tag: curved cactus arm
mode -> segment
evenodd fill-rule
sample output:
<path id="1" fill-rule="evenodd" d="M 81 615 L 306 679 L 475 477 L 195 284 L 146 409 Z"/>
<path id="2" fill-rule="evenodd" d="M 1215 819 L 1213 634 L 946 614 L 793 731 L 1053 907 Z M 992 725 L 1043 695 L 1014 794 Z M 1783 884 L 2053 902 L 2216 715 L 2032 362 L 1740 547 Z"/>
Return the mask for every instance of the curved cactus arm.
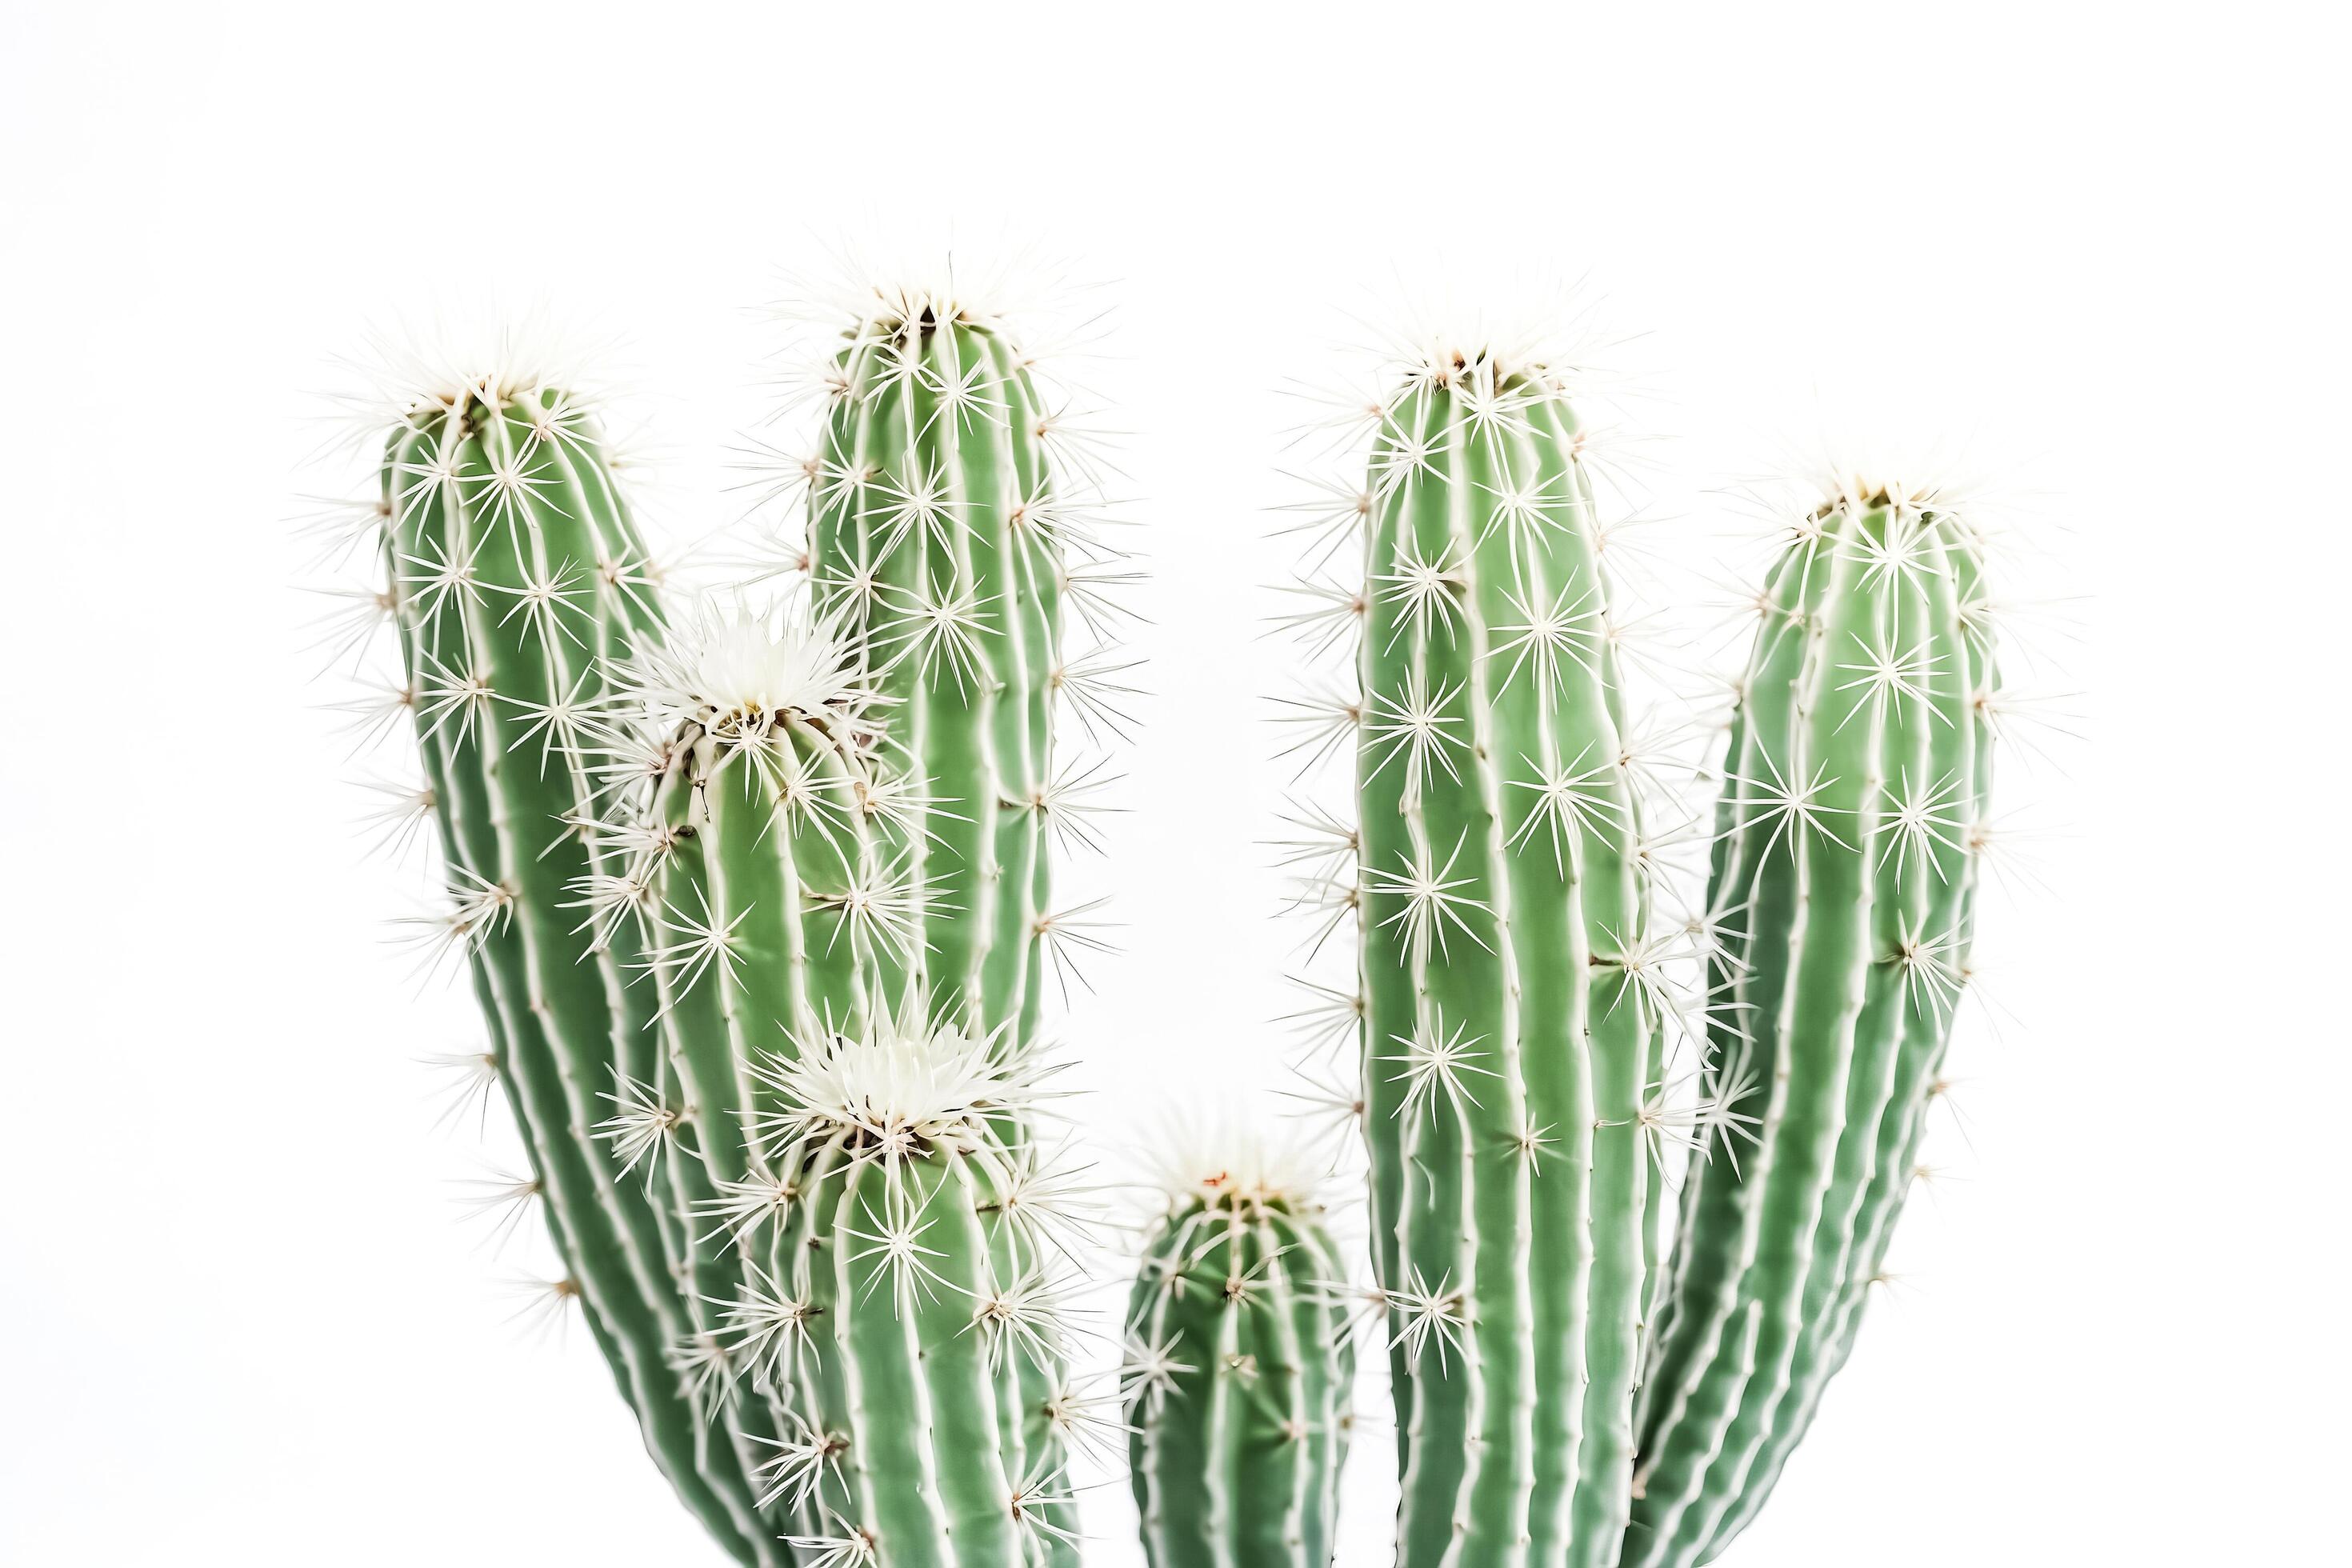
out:
<path id="1" fill-rule="evenodd" d="M 497 367 L 403 395 L 384 437 L 381 480 L 382 553 L 406 672 L 403 703 L 413 715 L 449 877 L 451 910 L 435 935 L 466 950 L 493 1041 L 491 1056 L 523 1137 L 552 1238 L 570 1273 L 562 1289 L 579 1300 L 658 1462 L 703 1523 L 744 1563 L 782 1563 L 782 1550 L 763 1541 L 750 1479 L 738 1468 L 702 1466 L 705 1431 L 669 1363 L 689 1321 L 669 1280 L 674 1245 L 660 1202 L 625 1169 L 628 1158 L 584 1134 L 614 1110 L 609 1097 L 629 1067 L 641 1064 L 651 1002 L 631 981 L 643 952 L 633 922 L 574 907 L 581 887 L 605 900 L 628 878 L 624 856 L 596 832 L 612 731 L 607 662 L 661 636 L 651 571 L 589 402 L 537 375 Z"/>
<path id="2" fill-rule="evenodd" d="M 1129 1305 L 1126 1373 L 1130 1469 L 1147 1559 L 1158 1568 L 1328 1568 L 1334 1549 L 1339 1483 L 1352 1422 L 1353 1342 L 1342 1259 L 1321 1221 L 1322 1205 L 1311 1184 L 1268 1163 L 1255 1141 L 1234 1141 L 1220 1156 L 1188 1151 L 1170 1188 L 1170 1207 L 1151 1226 Z"/>
<path id="3" fill-rule="evenodd" d="M 1790 1386 L 1774 1408 L 1742 1494 L 1718 1528 L 1710 1556 L 1753 1519 L 1816 1412 L 1822 1394 L 1850 1352 L 1868 1294 L 1884 1279 L 1884 1258 L 1906 1194 L 1920 1173 L 1919 1149 L 1950 1037 L 1951 1015 L 1965 982 L 1993 757 L 1990 701 L 1999 684 L 1983 606 L 1979 542 L 1959 512 L 1940 510 L 1930 549 L 1942 556 L 1945 572 L 1922 574 L 1906 608 L 1936 631 L 1935 644 L 1958 678 L 1930 670 L 1918 710 L 1906 715 L 1922 769 L 1898 781 L 1882 834 L 1878 896 L 1892 918 L 1877 932 L 1896 975 L 1888 1005 L 1901 1015 L 1894 1045 L 1849 1100 L 1848 1134 L 1841 1141 L 1837 1181 L 1818 1237 Z M 1906 863 L 1925 861 L 1934 879 L 1906 874 Z"/>
<path id="4" fill-rule="evenodd" d="M 1692 1169 L 1675 1253 L 1672 1302 L 1644 1389 L 1642 1494 L 1627 1540 L 1628 1563 L 1678 1565 L 1712 1559 L 1760 1506 L 1840 1362 L 1896 1211 L 1961 984 L 1976 875 L 1970 848 L 1988 783 L 1977 697 L 1990 682 L 1988 651 L 1965 613 L 1978 596 L 1974 538 L 1936 496 L 1873 485 L 1846 486 L 1804 519 L 1768 586 L 1727 764 L 1709 907 L 1736 912 L 1714 957 L 1711 981 L 1740 1005 L 1716 1034 L 1714 1156 Z M 1759 1145 L 1743 1155 L 1725 1146 L 1751 1124 Z"/>

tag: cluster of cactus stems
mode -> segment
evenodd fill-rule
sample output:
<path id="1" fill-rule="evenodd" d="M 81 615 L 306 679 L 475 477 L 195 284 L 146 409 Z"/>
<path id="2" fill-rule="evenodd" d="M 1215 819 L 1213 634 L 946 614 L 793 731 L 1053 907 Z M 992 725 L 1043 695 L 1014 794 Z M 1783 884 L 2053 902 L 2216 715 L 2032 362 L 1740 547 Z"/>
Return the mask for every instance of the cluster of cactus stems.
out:
<path id="1" fill-rule="evenodd" d="M 1367 469 L 1313 503 L 1321 560 L 1360 534 L 1361 577 L 1299 584 L 1309 607 L 1285 619 L 1317 650 L 1349 649 L 1357 683 L 1286 702 L 1310 771 L 1334 751 L 1353 750 L 1356 818 L 1303 811 L 1291 852 L 1324 938 L 1351 925 L 1359 940 L 1354 986 L 1315 984 L 1308 1032 L 1357 1047 L 1358 1079 L 1324 1094 L 1367 1151 L 1373 1307 L 1386 1321 L 1400 1487 L 1396 1560 L 1406 1566 L 1685 1564 L 1712 1560 L 1760 1507 L 1850 1347 L 1911 1179 L 1964 980 L 1984 829 L 1995 684 L 1979 537 L 1937 491 L 1841 476 L 1799 520 L 1762 592 L 1753 656 L 1737 685 L 1705 901 L 1671 919 L 1657 910 L 1675 825 L 1647 743 L 1628 731 L 1622 626 L 1585 436 L 1560 366 L 1522 344 L 1476 336 L 1413 351 L 1358 416 L 1371 433 Z"/>
<path id="2" fill-rule="evenodd" d="M 1300 706 L 1309 762 L 1351 754 L 1356 825 L 1314 816 L 1307 901 L 1358 937 L 1352 988 L 1324 987 L 1316 1030 L 1354 1047 L 1354 1079 L 1330 1095 L 1367 1156 L 1369 1283 L 1327 1228 L 1327 1178 L 1252 1135 L 1177 1159 L 1130 1292 L 1119 1401 L 1145 1553 L 1155 1568 L 1328 1568 L 1355 1415 L 1356 1327 L 1383 1325 L 1395 1433 L 1400 1568 L 1674 1568 L 1711 1560 L 1755 1516 L 1849 1352 L 1913 1175 L 1967 971 L 1990 777 L 1995 680 L 1979 537 L 1935 490 L 1843 478 L 1796 524 L 1765 585 L 1722 765 L 1706 902 L 1668 920 L 1654 790 L 1629 719 L 1621 628 L 1589 447 L 1563 365 L 1524 345 L 1475 337 L 1410 354 L 1368 407 L 1368 470 L 1334 491 L 1363 566 L 1291 623 L 1352 658 L 1354 689 Z M 1087 906 L 1055 908 L 1053 849 L 1084 843 L 1099 769 L 1056 756 L 1067 728 L 1121 730 L 1097 589 L 1121 575 L 1056 409 L 1007 323 L 950 288 L 868 290 L 821 355 L 822 434 L 786 477 L 806 510 L 800 595 L 681 599 L 640 541 L 593 403 L 567 378 L 506 363 L 409 389 L 385 419 L 374 528 L 385 578 L 360 598 L 395 625 L 404 671 L 387 712 L 412 723 L 427 781 L 397 809 L 437 828 L 449 901 L 426 935 L 465 954 L 538 1205 L 576 1301 L 663 1473 L 719 1544 L 756 1568 L 1070 1568 L 1079 1553 L 1070 1460 L 1102 1400 L 1081 1393 L 1063 1306 L 1087 1253 L 1084 1200 L 1045 1143 L 1047 979 L 1098 942 Z M 1097 646 L 1072 656 L 1066 610 Z"/>
<path id="3" fill-rule="evenodd" d="M 1061 617 L 1074 574 L 1106 559 L 1028 365 L 997 323 L 943 290 L 917 289 L 868 300 L 829 351 L 821 453 L 806 466 L 808 595 L 768 606 L 719 599 L 672 607 L 632 523 L 591 405 L 558 379 L 519 369 L 467 372 L 403 399 L 388 421 L 375 519 L 406 671 L 397 705 L 413 714 L 448 873 L 450 906 L 432 932 L 466 953 L 493 1040 L 485 1057 L 515 1111 L 569 1299 L 577 1300 L 656 1459 L 686 1503 L 738 1561 L 764 1565 L 866 1561 L 985 1568 L 1075 1560 L 1066 1452 L 1091 1403 L 1076 1392 L 1060 1309 L 1074 1191 L 1041 1150 L 1036 1113 L 1044 973 L 1088 927 L 1050 909 L 1049 836 L 1083 838 L 1085 769 L 1053 773 L 1057 707 L 1110 711 L 1066 658 Z"/>

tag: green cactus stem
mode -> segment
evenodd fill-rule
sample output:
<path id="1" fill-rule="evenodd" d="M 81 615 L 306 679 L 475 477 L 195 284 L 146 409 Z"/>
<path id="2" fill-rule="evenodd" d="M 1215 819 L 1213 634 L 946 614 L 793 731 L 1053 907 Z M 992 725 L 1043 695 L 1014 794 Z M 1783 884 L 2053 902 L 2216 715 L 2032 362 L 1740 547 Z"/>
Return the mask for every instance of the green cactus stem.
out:
<path id="1" fill-rule="evenodd" d="M 902 793 L 908 936 L 888 970 L 893 1000 L 922 994 L 935 1009 L 990 1030 L 1010 1022 L 1019 1042 L 1034 1040 L 1045 999 L 1044 973 L 1101 944 L 1088 910 L 1055 909 L 1048 830 L 1085 840 L 1093 771 L 1070 765 L 1055 772 L 1057 707 L 1067 700 L 1087 718 L 1104 712 L 1101 658 L 1072 664 L 1064 655 L 1064 608 L 1074 607 L 1096 628 L 1109 613 L 1100 595 L 1116 579 L 1064 416 L 1045 400 L 1029 361 L 1001 319 L 950 289 L 877 291 L 832 353 L 824 380 L 828 406 L 820 454 L 801 467 L 808 495 L 806 566 L 815 605 L 871 652 L 874 693 L 887 717 L 887 742 L 908 782 Z"/>
<path id="2" fill-rule="evenodd" d="M 1147 1558 L 1154 1568 L 1328 1568 L 1333 1557 L 1339 1484 L 1351 1434 L 1355 1359 L 1341 1257 L 1326 1230 L 1314 1184 L 1270 1163 L 1257 1140 L 1234 1136 L 1171 1162 L 1170 1206 L 1150 1229 L 1128 1309 L 1126 1364 L 1130 1470 Z"/>
<path id="3" fill-rule="evenodd" d="M 616 1069 L 648 1047 L 655 998 L 633 980 L 645 954 L 634 929 L 586 929 L 568 905 L 572 887 L 625 876 L 621 858 L 592 831 L 602 785 L 588 753 L 604 725 L 611 664 L 658 641 L 660 619 L 651 570 L 588 402 L 532 374 L 496 371 L 403 396 L 390 422 L 381 475 L 383 552 L 406 675 L 400 700 L 413 715 L 448 878 L 451 911 L 427 931 L 465 951 L 492 1042 L 488 1053 L 521 1131 L 548 1227 L 569 1275 L 559 1289 L 579 1301 L 658 1463 L 702 1522 L 743 1562 L 782 1565 L 787 1559 L 761 1528 L 753 1479 L 740 1464 L 704 1461 L 705 1433 L 669 1364 L 669 1348 L 689 1331 L 690 1314 L 673 1284 L 663 1216 L 602 1145 L 580 1133 L 604 1115 Z"/>
<path id="4" fill-rule="evenodd" d="M 1375 1273 L 1387 1309 L 1402 1487 L 1397 1561 L 1406 1568 L 1611 1563 L 1629 1505 L 1654 1151 L 1644 1135 L 1646 1090 L 1659 1078 L 1665 993 L 1652 942 L 1608 584 L 1580 425 L 1558 372 L 1539 358 L 1477 341 L 1420 356 L 1380 407 L 1370 475 L 1359 507 L 1369 525 L 1365 576 L 1348 606 L 1360 618 L 1360 699 L 1339 707 L 1357 737 L 1360 870 L 1339 890 L 1360 924 L 1360 1040 Z"/>
<path id="5" fill-rule="evenodd" d="M 757 1142 L 791 1189 L 771 1231 L 754 1242 L 743 1295 L 730 1311 L 731 1355 L 782 1415 L 766 1466 L 770 1500 L 793 1510 L 792 1544 L 803 1562 L 871 1562 L 897 1568 L 1075 1568 L 1077 1524 L 1066 1473 L 1069 1395 L 1054 1241 L 1044 1230 L 1034 1149 L 1006 1141 L 1005 1128 L 1022 1126 L 1043 1070 L 1034 1057 L 1007 1058 L 999 1042 L 941 1029 L 904 1029 L 884 1016 L 863 1037 L 807 1040 L 797 1057 L 762 1071 L 773 1099 Z"/>
<path id="6" fill-rule="evenodd" d="M 1684 1188 L 1668 1293 L 1642 1394 L 1640 1490 L 1624 1560 L 1642 1568 L 1673 1568 L 1714 1558 L 1761 1505 L 1848 1350 L 1904 1199 L 1965 974 L 1990 769 L 1988 705 L 1995 679 L 1982 611 L 1979 547 L 1971 530 L 1934 493 L 1862 483 L 1844 485 L 1800 521 L 1759 601 L 1760 627 L 1738 692 L 1710 881 L 1712 1034 L 1712 1089 L 1760 1139 L 1755 1149 L 1696 1163 Z"/>

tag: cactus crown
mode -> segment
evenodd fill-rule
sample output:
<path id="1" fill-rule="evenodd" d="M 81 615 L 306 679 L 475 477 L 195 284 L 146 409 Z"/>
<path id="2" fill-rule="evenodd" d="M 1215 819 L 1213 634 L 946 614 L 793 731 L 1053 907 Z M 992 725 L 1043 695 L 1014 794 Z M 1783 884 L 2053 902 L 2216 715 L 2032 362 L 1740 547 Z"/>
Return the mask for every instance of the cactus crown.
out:
<path id="1" fill-rule="evenodd" d="M 1469 394 L 1499 391 L 1551 395 L 1568 391 L 1566 375 L 1552 365 L 1549 353 L 1528 342 L 1480 334 L 1432 336 L 1403 359 L 1399 400 L 1425 386 Z"/>
<path id="2" fill-rule="evenodd" d="M 359 385 L 341 398 L 355 420 L 356 432 L 373 441 L 397 427 L 426 428 L 451 418 L 472 429 L 524 404 L 533 417 L 576 424 L 604 400 L 592 387 L 603 384 L 586 367 L 603 355 L 603 345 L 585 341 L 557 321 L 537 315 L 493 323 L 474 321 L 443 322 L 439 327 L 377 334 L 369 353 L 344 363 Z"/>
<path id="3" fill-rule="evenodd" d="M 997 1142 L 1007 1118 L 1034 1111 L 1045 1093 L 1039 1086 L 1051 1068 L 1031 1053 L 1008 1058 L 1000 1048 L 1002 1033 L 981 1037 L 947 1024 L 929 1027 L 879 1018 L 859 1037 L 838 1034 L 799 1043 L 795 1057 L 772 1058 L 760 1075 L 782 1098 L 782 1142 L 805 1145 L 839 1140 L 860 1156 L 889 1163 L 935 1152 L 972 1153 Z"/>
<path id="4" fill-rule="evenodd" d="M 1151 1182 L 1166 1200 L 1166 1215 L 1179 1216 L 1198 1213 L 1221 1214 L 1247 1221 L 1276 1214 L 1305 1217 L 1319 1215 L 1326 1209 L 1325 1177 L 1307 1158 L 1307 1152 L 1288 1142 L 1269 1142 L 1256 1129 L 1214 1123 L 1180 1128 L 1158 1147 L 1151 1159 Z"/>
<path id="5" fill-rule="evenodd" d="M 983 293 L 959 286 L 951 277 L 939 279 L 903 279 L 872 286 L 859 319 L 844 334 L 857 341 L 909 339 L 946 324 L 996 331 L 1004 327 L 1003 312 Z"/>
<path id="6" fill-rule="evenodd" d="M 707 603 L 675 625 L 667 646 L 644 650 L 619 675 L 616 684 L 658 734 L 696 728 L 730 749 L 757 749 L 782 724 L 795 717 L 856 733 L 867 730 L 866 710 L 876 700 L 863 679 L 864 658 L 835 620 L 787 605 L 760 610 L 740 601 Z"/>

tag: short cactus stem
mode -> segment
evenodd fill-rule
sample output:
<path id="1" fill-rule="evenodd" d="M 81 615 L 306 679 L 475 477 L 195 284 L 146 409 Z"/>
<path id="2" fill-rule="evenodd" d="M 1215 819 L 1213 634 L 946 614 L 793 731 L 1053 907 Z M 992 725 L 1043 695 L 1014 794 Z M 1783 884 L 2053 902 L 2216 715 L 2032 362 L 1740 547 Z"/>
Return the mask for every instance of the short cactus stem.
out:
<path id="1" fill-rule="evenodd" d="M 1321 1203 L 1303 1184 L 1259 1180 L 1255 1162 L 1218 1162 L 1172 1199 L 1149 1233 L 1128 1310 L 1126 1365 L 1130 1472 L 1147 1559 L 1154 1568 L 1328 1568 L 1333 1559 L 1339 1479 L 1350 1439 L 1355 1361 L 1344 1263 L 1323 1226 Z"/>
<path id="2" fill-rule="evenodd" d="M 772 1405 L 777 1435 L 765 1442 L 769 1503 L 789 1510 L 791 1542 L 803 1561 L 869 1561 L 897 1568 L 1070 1568 L 1077 1562 L 1076 1513 L 1066 1469 L 1072 1414 L 1052 1243 L 1041 1233 L 1036 1152 L 1004 1141 L 1003 1127 L 1020 1121 L 1034 1064 L 1005 1060 L 990 1040 L 906 1030 L 884 1018 L 863 1037 L 812 1041 L 797 1061 L 769 1075 L 777 1110 L 761 1142 L 785 1192 L 769 1221 L 740 1237 L 751 1258 L 722 1342 L 743 1384 L 736 1398 Z"/>
<path id="3" fill-rule="evenodd" d="M 1670 1284 L 1642 1396 L 1642 1491 L 1625 1548 L 1627 1564 L 1664 1568 L 1709 1561 L 1742 1528 L 1769 1492 L 1847 1350 L 1916 1166 L 1920 1134 L 1964 980 L 1978 872 L 1974 847 L 1990 783 L 1990 737 L 1978 699 L 1994 686 L 1976 534 L 1937 495 L 1874 483 L 1844 485 L 1801 520 L 1768 584 L 1731 738 L 1709 891 L 1713 1089 L 1756 1134 L 1757 1146 L 1695 1163 L 1683 1192 Z"/>
<path id="4" fill-rule="evenodd" d="M 1644 1307 L 1645 1210 L 1655 1173 L 1642 1122 L 1645 1089 L 1657 1077 L 1664 1018 L 1645 929 L 1648 909 L 1606 576 L 1580 426 L 1559 374 L 1539 360 L 1476 342 L 1422 357 L 1381 407 L 1366 501 L 1358 763 L 1363 1079 L 1376 1279 L 1388 1310 L 1402 1481 L 1398 1561 L 1405 1568 L 1611 1563 L 1631 1498 L 1633 1399 Z"/>

